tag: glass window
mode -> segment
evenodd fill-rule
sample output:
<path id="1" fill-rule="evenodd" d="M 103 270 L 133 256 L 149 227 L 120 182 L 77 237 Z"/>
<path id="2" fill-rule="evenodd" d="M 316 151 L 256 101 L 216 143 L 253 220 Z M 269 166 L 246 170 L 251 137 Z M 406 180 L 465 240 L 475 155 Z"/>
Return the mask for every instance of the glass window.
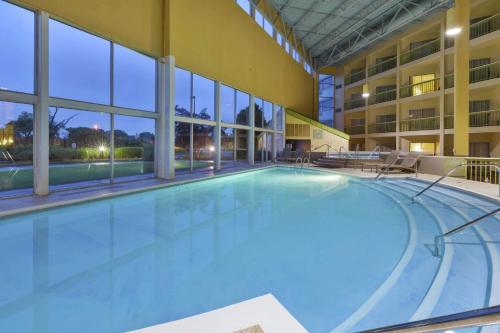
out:
<path id="1" fill-rule="evenodd" d="M 54 20 L 50 20 L 49 29 L 49 92 L 51 96 L 77 100 L 103 104 L 110 104 L 110 42 L 98 37 L 69 26 Z"/>
<path id="2" fill-rule="evenodd" d="M 278 106 L 276 114 L 277 119 L 276 120 L 276 130 L 281 131 L 283 130 L 283 108 L 282 106 Z"/>
<path id="3" fill-rule="evenodd" d="M 118 106 L 149 111 L 155 111 L 156 107 L 156 62 L 154 59 L 119 45 L 115 44 L 114 47 L 114 104 Z"/>
<path id="4" fill-rule="evenodd" d="M 247 0 L 236 0 L 237 3 L 249 16 L 251 12 L 251 6 L 249 1 Z"/>
<path id="5" fill-rule="evenodd" d="M 269 36 L 273 37 L 273 31 L 274 29 L 271 23 L 265 18 L 263 20 L 263 27 L 266 32 Z"/>
<path id="6" fill-rule="evenodd" d="M 273 107 L 272 103 L 268 102 L 269 101 L 264 101 L 263 104 L 263 112 L 264 110 L 263 117 L 263 123 L 265 128 L 272 128 L 272 121 Z"/>
<path id="7" fill-rule="evenodd" d="M 110 156 L 110 114 L 69 109 L 64 108 L 50 107 L 49 112 L 49 184 L 54 185 L 101 180 L 109 180 L 111 175 Z"/>
<path id="8" fill-rule="evenodd" d="M 263 100 L 259 98 L 254 98 L 254 102 L 255 106 L 254 105 L 255 111 L 255 122 L 254 126 L 257 127 L 262 128 L 263 126 L 263 112 L 264 114 L 263 105 Z"/>
<path id="9" fill-rule="evenodd" d="M 6 102 L 0 101 L 0 162 L 0 191 L 33 188 L 33 106 L 25 104 Z"/>
<path id="10" fill-rule="evenodd" d="M 332 75 L 320 74 L 319 73 L 318 92 L 319 99 L 318 104 L 319 106 L 318 119 L 320 122 L 328 126 L 333 127 L 334 125 L 334 78 Z"/>
<path id="11" fill-rule="evenodd" d="M 231 128 L 223 127 L 221 129 L 221 159 L 225 165 L 224 161 L 233 161 L 236 159 L 235 150 L 235 129 Z"/>
<path id="12" fill-rule="evenodd" d="M 255 131 L 254 154 L 254 162 L 266 162 L 271 160 L 271 155 L 272 135 L 273 134 L 261 131 Z"/>
<path id="13" fill-rule="evenodd" d="M 183 69 L 175 68 L 175 115 L 179 116 L 190 117 L 191 115 L 191 73 Z"/>
<path id="14" fill-rule="evenodd" d="M 114 177 L 123 177 L 146 174 L 154 174 L 155 123 L 154 119 L 144 118 L 120 115 L 114 115 L 114 157 L 115 161 L 113 167 L 113 173 Z"/>
<path id="15" fill-rule="evenodd" d="M 264 21 L 264 17 L 263 16 L 258 9 L 255 9 L 255 20 L 258 25 L 262 27 L 264 26 L 263 19 Z"/>
<path id="16" fill-rule="evenodd" d="M 0 1 L 0 39 L 1 43 L 0 60 L 0 90 L 6 90 L 27 93 L 34 93 L 34 72 L 35 60 L 34 56 L 35 38 L 34 34 L 35 26 L 35 20 L 34 13 L 17 6 L 8 3 L 4 1 Z"/>
<path id="17" fill-rule="evenodd" d="M 220 103 L 221 121 L 227 123 L 235 123 L 235 89 L 221 84 L 220 89 Z"/>
<path id="18" fill-rule="evenodd" d="M 236 123 L 242 125 L 248 125 L 248 119 L 250 103 L 249 96 L 248 94 L 237 90 L 236 93 Z"/>
<path id="19" fill-rule="evenodd" d="M 281 46 L 283 45 L 283 37 L 281 33 L 277 32 L 276 39 L 277 43 Z"/>
<path id="20" fill-rule="evenodd" d="M 287 53 L 290 53 L 290 45 L 288 41 L 286 41 L 285 44 L 285 49 Z"/>
<path id="21" fill-rule="evenodd" d="M 175 169 L 191 169 L 190 158 L 190 146 L 191 128 L 191 124 L 187 123 L 179 122 L 175 122 Z"/>
<path id="22" fill-rule="evenodd" d="M 247 151 L 248 153 L 248 130 L 236 129 L 235 135 L 236 147 L 236 160 L 247 162 L 248 156 Z"/>
<path id="23" fill-rule="evenodd" d="M 214 165 L 215 153 L 214 140 L 214 126 L 201 125 L 197 124 L 193 124 L 193 168 L 212 168 Z"/>
<path id="24" fill-rule="evenodd" d="M 214 120 L 215 89 L 215 85 L 214 81 L 208 79 L 198 75 L 193 74 L 193 117 L 208 120 Z"/>
<path id="25" fill-rule="evenodd" d="M 275 136 L 276 152 L 282 152 L 284 149 L 285 145 L 284 138 L 283 134 L 279 133 L 278 132 Z"/>

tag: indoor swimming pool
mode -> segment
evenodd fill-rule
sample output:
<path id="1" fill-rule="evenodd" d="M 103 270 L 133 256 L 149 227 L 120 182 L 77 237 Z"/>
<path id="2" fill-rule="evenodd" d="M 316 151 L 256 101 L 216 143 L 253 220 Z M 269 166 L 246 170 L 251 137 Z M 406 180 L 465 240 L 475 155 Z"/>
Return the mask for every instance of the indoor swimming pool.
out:
<path id="1" fill-rule="evenodd" d="M 410 198 L 427 184 L 413 179 L 362 180 L 316 170 L 275 167 L 155 190 L 0 219 L 0 332 L 122 332 L 188 317 L 270 293 L 311 333 L 350 332 L 500 304 L 500 219 L 491 217 L 446 239 L 441 245 L 439 257 L 433 256 L 434 237 L 498 207 L 498 202 L 440 186 L 433 187 L 414 202 Z"/>

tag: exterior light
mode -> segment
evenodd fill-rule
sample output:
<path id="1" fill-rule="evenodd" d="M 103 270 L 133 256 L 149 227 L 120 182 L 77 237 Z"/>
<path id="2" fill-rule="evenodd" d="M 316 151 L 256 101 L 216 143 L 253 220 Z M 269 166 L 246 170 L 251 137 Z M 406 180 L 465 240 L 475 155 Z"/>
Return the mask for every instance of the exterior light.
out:
<path id="1" fill-rule="evenodd" d="M 367 84 L 364 84 L 363 87 L 362 97 L 364 98 L 368 98 L 370 96 L 369 89 Z"/>
<path id="2" fill-rule="evenodd" d="M 455 7 L 453 7 L 448 10 L 446 14 L 446 35 L 449 36 L 455 36 L 461 32 L 463 28 L 459 25 L 458 12 Z"/>

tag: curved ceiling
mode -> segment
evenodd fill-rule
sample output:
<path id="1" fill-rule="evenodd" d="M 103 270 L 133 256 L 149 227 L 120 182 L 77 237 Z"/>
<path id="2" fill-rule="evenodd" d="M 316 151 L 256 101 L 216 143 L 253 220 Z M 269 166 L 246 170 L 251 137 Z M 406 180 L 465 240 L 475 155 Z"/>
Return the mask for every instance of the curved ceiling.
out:
<path id="1" fill-rule="evenodd" d="M 364 49 L 385 40 L 391 35 L 402 31 L 411 25 L 423 22 L 429 17 L 452 6 L 454 0 L 314 0 L 268 0 L 291 28 L 312 56 L 315 68 L 339 65 Z"/>

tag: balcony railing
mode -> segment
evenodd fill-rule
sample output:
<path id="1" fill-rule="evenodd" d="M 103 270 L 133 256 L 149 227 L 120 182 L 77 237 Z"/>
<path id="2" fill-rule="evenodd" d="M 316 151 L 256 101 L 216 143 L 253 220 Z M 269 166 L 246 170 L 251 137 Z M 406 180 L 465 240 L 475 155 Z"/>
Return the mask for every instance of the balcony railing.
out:
<path id="1" fill-rule="evenodd" d="M 365 132 L 365 126 L 363 125 L 358 125 L 354 126 L 348 126 L 344 127 L 344 132 L 350 135 L 360 134 L 364 134 Z"/>
<path id="2" fill-rule="evenodd" d="M 493 79 L 500 78 L 500 61 L 493 63 L 471 68 L 469 74 L 469 83 L 474 83 L 488 80 Z M 454 73 L 450 73 L 445 75 L 445 87 L 446 89 L 454 87 Z"/>
<path id="3" fill-rule="evenodd" d="M 371 124 L 368 127 L 368 133 L 384 133 L 395 132 L 396 130 L 396 123 L 395 121 L 393 122 L 387 122 Z"/>
<path id="4" fill-rule="evenodd" d="M 440 90 L 439 81 L 439 77 L 434 79 L 414 84 L 409 84 L 404 86 L 400 88 L 400 97 L 403 98 L 412 96 L 416 96 Z"/>
<path id="5" fill-rule="evenodd" d="M 362 99 L 358 99 L 347 101 L 344 104 L 344 110 L 349 110 L 365 106 L 365 99 L 361 98 Z"/>
<path id="6" fill-rule="evenodd" d="M 499 13 L 470 25 L 470 38 L 471 40 L 496 31 L 500 29 L 500 13 Z M 447 48 L 454 46 L 454 38 L 447 38 L 445 43 Z"/>
<path id="7" fill-rule="evenodd" d="M 469 126 L 472 127 L 500 126 L 500 109 L 495 109 L 497 110 L 493 110 L 474 112 L 469 112 Z M 454 114 L 446 114 L 445 117 L 445 128 L 450 129 L 454 128 Z"/>
<path id="8" fill-rule="evenodd" d="M 471 25 L 470 28 L 470 39 L 473 39 L 490 33 L 500 29 L 500 13 L 498 13 L 490 17 L 484 19 Z"/>
<path id="9" fill-rule="evenodd" d="M 368 102 L 370 105 L 375 104 L 391 101 L 396 100 L 397 95 L 396 93 L 396 89 L 392 90 L 377 93 L 373 95 L 370 95 Z"/>
<path id="10" fill-rule="evenodd" d="M 397 65 L 397 56 L 395 56 L 391 58 L 383 61 L 372 66 L 368 68 L 368 75 L 371 76 L 381 73 L 396 67 Z"/>
<path id="11" fill-rule="evenodd" d="M 439 116 L 435 117 L 419 118 L 413 119 L 401 120 L 400 125 L 400 132 L 410 131 L 433 130 L 439 129 Z"/>
<path id="12" fill-rule="evenodd" d="M 362 80 L 365 79 L 365 71 L 364 69 L 357 72 L 351 74 L 345 77 L 345 85 L 349 85 L 351 84 Z"/>
<path id="13" fill-rule="evenodd" d="M 410 62 L 424 57 L 437 52 L 440 50 L 440 39 L 438 38 L 423 44 L 415 48 L 408 50 L 404 52 L 400 55 L 400 60 L 401 64 L 405 64 Z"/>

